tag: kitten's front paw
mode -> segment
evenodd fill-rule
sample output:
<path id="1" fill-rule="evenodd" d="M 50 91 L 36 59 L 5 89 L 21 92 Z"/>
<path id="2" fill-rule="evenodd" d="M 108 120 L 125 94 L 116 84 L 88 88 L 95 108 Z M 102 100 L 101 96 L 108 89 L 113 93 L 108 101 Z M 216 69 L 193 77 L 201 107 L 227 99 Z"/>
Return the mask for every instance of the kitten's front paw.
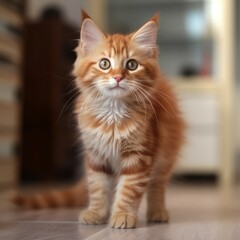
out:
<path id="1" fill-rule="evenodd" d="M 83 224 L 105 224 L 106 222 L 106 217 L 104 216 L 102 216 L 96 211 L 88 209 L 87 209 L 80 213 L 79 220 L 79 222 Z"/>
<path id="2" fill-rule="evenodd" d="M 113 228 L 120 228 L 124 229 L 135 228 L 136 226 L 137 218 L 135 216 L 127 214 L 128 213 L 115 213 L 111 218 L 110 222 L 110 226 Z"/>
<path id="3" fill-rule="evenodd" d="M 169 220 L 169 215 L 167 210 L 165 209 L 161 210 L 151 211 L 149 211 L 147 215 L 148 222 L 158 222 L 167 223 Z"/>

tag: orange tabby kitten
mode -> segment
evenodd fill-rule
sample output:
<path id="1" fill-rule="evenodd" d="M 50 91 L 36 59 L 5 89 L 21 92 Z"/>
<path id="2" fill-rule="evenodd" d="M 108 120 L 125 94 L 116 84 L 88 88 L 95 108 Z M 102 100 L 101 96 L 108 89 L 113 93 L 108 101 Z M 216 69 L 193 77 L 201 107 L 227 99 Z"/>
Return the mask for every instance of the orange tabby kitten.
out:
<path id="1" fill-rule="evenodd" d="M 161 74 L 158 64 L 158 51 L 156 42 L 157 34 L 157 21 L 158 17 L 154 17 L 134 33 L 125 36 L 119 34 L 109 35 L 102 32 L 88 15 L 84 13 L 81 31 L 81 37 L 77 51 L 77 58 L 73 72 L 76 79 L 76 83 L 81 93 L 76 105 L 76 115 L 85 149 L 86 171 L 89 201 L 87 209 L 80 213 L 79 221 L 84 224 L 98 224 L 107 223 L 110 214 L 109 224 L 113 228 L 132 228 L 136 226 L 138 208 L 144 193 L 147 192 L 148 206 L 147 217 L 148 221 L 168 222 L 168 214 L 165 207 L 164 192 L 166 184 L 170 178 L 172 168 L 178 156 L 182 145 L 185 125 L 180 113 L 176 98 L 170 85 Z M 15 199 L 18 204 L 33 207 L 47 207 L 61 205 L 83 205 L 87 200 L 84 184 L 79 185 L 68 191 L 28 197 L 19 197 Z M 115 190 L 115 196 L 111 200 L 111 193 Z"/>

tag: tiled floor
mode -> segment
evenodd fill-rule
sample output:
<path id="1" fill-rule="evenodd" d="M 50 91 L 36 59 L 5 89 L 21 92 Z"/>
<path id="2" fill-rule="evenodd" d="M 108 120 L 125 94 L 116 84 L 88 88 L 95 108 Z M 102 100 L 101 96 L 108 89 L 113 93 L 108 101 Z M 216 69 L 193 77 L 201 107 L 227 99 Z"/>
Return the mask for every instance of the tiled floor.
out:
<path id="1" fill-rule="evenodd" d="M 111 229 L 107 225 L 91 226 L 81 225 L 77 222 L 79 211 L 75 209 L 68 209 L 29 211 L 17 209 L 9 204 L 7 200 L 9 193 L 1 194 L 0 219 L 0 240 L 46 240 L 50 239 L 63 240 L 76 240 L 87 239 L 110 240 L 147 239 L 152 240 L 156 239 L 173 240 L 180 240 L 184 239 L 189 240 L 195 239 L 200 240 L 240 240 L 240 192 L 235 188 L 231 190 L 220 190 L 214 187 L 204 186 L 193 186 L 189 187 L 188 186 L 169 186 L 167 197 L 171 218 L 170 224 L 146 224 L 144 215 L 145 205 L 143 200 L 140 212 L 140 221 L 136 229 L 125 230 Z"/>

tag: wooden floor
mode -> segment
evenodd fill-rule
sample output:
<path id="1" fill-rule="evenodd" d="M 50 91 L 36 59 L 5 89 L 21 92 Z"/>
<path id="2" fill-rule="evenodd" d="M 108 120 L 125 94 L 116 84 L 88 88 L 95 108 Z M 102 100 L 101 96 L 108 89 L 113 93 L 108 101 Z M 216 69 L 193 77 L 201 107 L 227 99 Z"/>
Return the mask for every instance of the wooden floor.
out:
<path id="1" fill-rule="evenodd" d="M 50 239 L 61 240 L 79 240 L 83 239 L 114 240 L 144 239 L 151 240 L 186 240 L 240 240 L 240 192 L 237 188 L 225 190 L 220 190 L 213 186 L 176 186 L 170 186 L 167 193 L 168 207 L 170 211 L 171 219 L 169 224 L 146 224 L 144 215 L 145 205 L 144 200 L 140 210 L 140 221 L 136 229 L 125 230 L 111 229 L 107 225 L 91 226 L 80 225 L 77 221 L 79 212 L 75 209 L 44 210 L 38 211 L 23 211 L 15 208 L 8 203 L 7 199 L 8 193 L 1 194 L 0 209 L 0 240 L 46 240 Z"/>

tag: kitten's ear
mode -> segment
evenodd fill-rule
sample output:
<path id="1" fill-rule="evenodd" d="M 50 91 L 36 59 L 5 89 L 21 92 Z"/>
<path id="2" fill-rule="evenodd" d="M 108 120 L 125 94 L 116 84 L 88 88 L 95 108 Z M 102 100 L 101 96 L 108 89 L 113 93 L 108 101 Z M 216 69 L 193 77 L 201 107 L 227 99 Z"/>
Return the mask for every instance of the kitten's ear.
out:
<path id="1" fill-rule="evenodd" d="M 138 30 L 134 33 L 131 39 L 132 39 L 132 41 L 140 47 L 142 48 L 149 49 L 155 48 L 156 46 L 157 35 L 158 25 L 159 14 L 157 14 L 152 18 Z"/>
<path id="2" fill-rule="evenodd" d="M 91 52 L 96 46 L 104 40 L 106 39 L 106 36 L 105 35 L 100 29 L 89 16 L 86 12 L 82 10 L 82 21 L 80 39 L 80 48 L 83 53 L 87 54 Z"/>

